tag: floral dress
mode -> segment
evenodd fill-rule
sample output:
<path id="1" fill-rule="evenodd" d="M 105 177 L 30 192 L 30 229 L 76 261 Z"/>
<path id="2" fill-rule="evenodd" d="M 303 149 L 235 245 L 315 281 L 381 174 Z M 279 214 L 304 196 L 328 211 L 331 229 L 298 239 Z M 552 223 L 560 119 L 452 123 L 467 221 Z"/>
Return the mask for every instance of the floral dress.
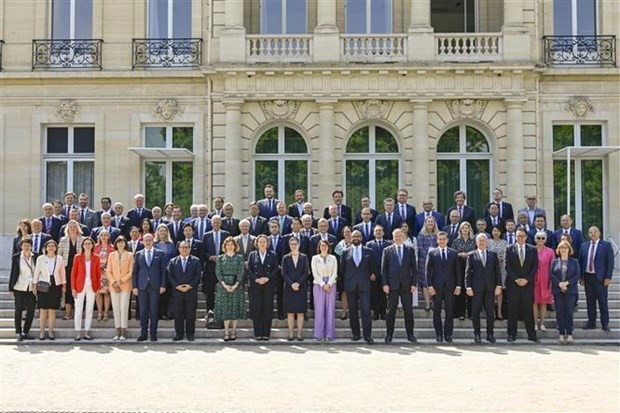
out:
<path id="1" fill-rule="evenodd" d="M 114 251 L 114 247 L 110 244 L 107 245 L 107 247 L 102 247 L 101 244 L 96 244 L 94 253 L 99 256 L 101 265 L 101 285 L 99 291 L 100 293 L 105 294 L 110 293 L 110 286 L 109 281 L 107 275 L 107 261 L 110 253 Z"/>
<path id="2" fill-rule="evenodd" d="M 244 276 L 245 271 L 243 257 L 238 254 L 231 256 L 223 254 L 217 257 L 215 272 L 217 281 L 214 314 L 216 321 L 245 319 L 246 313 L 245 296 L 244 287 L 245 287 Z M 227 292 L 222 285 L 222 282 L 229 286 L 239 283 L 237 289 L 232 293 Z"/>

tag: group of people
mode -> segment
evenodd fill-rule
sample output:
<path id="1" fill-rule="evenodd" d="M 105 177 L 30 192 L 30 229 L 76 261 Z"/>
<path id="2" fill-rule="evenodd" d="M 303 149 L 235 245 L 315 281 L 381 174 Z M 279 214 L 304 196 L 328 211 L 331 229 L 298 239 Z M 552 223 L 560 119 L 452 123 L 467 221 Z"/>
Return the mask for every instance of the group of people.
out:
<path id="1" fill-rule="evenodd" d="M 265 198 L 248 204 L 250 215 L 242 220 L 234 216 L 234 206 L 218 196 L 211 211 L 205 204 L 190 206 L 190 216 L 184 218 L 180 207 L 171 203 L 148 210 L 142 194 L 134 195 L 135 206 L 124 215 L 124 204 L 103 196 L 100 210 L 89 209 L 89 195 L 66 192 L 64 201 L 43 204 L 41 218 L 20 221 L 14 243 L 9 288 L 15 296 L 15 328 L 18 340 L 33 339 L 30 332 L 36 306 L 39 310 L 39 340 L 54 340 L 56 312 L 63 305 L 65 320 L 74 319 L 75 340 L 93 340 L 90 331 L 96 302 L 98 320 L 107 322 L 111 305 L 115 327 L 114 340 L 126 340 L 132 295 L 137 302 L 135 314 L 142 327 L 137 341 L 157 341 L 158 320 L 174 319 L 175 341 L 195 339 L 198 292 L 200 287 L 206 296 L 207 324 L 222 324 L 225 341 L 236 341 L 237 321 L 251 316 L 256 341 L 269 341 L 273 316 L 288 322 L 288 341 L 303 341 L 303 323 L 310 310 L 314 310 L 314 337 L 318 340 L 335 340 L 336 300 L 342 302 L 341 320 L 349 319 L 352 340 L 373 343 L 372 320 L 386 320 L 386 344 L 393 340 L 396 312 L 402 308 L 408 342 L 415 342 L 413 308 L 418 304 L 418 288 L 422 293 L 425 311 L 432 312 L 437 342 L 452 342 L 454 318 L 473 320 L 474 342 L 481 343 L 481 310 L 486 314 L 486 341 L 494 343 L 494 320 L 508 318 L 508 342 L 516 341 L 518 320 L 523 319 L 529 341 L 538 341 L 537 330 L 545 331 L 546 306 L 554 304 L 560 343 L 573 343 L 573 311 L 577 302 L 579 283 L 585 286 L 588 320 L 585 329 L 596 328 L 597 303 L 602 330 L 610 330 L 606 291 L 612 277 L 614 259 L 611 245 L 602 239 L 599 228 L 591 226 L 586 242 L 568 214 L 561 217 L 561 227 L 555 231 L 547 229 L 545 210 L 537 207 L 535 195 L 526 197 L 527 205 L 514 215 L 512 205 L 504 201 L 501 189 L 495 189 L 479 220 L 466 202 L 466 193 L 457 190 L 453 205 L 444 215 L 434 210 L 431 199 L 423 200 L 423 211 L 417 214 L 406 189 L 398 189 L 396 199 L 384 199 L 382 213 L 372 209 L 369 197 L 362 197 L 360 212 L 353 216 L 351 208 L 343 204 L 343 191 L 333 191 L 331 202 L 317 218 L 302 189 L 294 192 L 295 203 L 288 205 L 276 199 L 273 185 L 264 187 Z"/>

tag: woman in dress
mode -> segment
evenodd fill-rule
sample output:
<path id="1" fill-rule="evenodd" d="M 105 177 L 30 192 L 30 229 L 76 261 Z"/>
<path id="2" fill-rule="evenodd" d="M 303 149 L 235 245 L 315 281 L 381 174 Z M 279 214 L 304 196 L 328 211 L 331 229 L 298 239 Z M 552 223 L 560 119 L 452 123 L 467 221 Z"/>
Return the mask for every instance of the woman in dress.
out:
<path id="1" fill-rule="evenodd" d="M 176 251 L 175 246 L 172 240 L 169 229 L 166 224 L 161 223 L 157 228 L 154 237 L 154 248 L 158 249 L 164 252 L 165 258 L 165 264 L 167 268 L 171 260 L 175 255 Z M 173 319 L 171 300 L 171 289 L 169 284 L 167 281 L 166 290 L 160 297 L 159 306 L 159 319 Z"/>
<path id="2" fill-rule="evenodd" d="M 422 289 L 425 302 L 425 311 L 429 312 L 431 308 L 431 301 L 426 282 L 426 260 L 430 249 L 437 247 L 437 234 L 439 231 L 434 217 L 430 216 L 425 219 L 424 226 L 418 235 L 417 239 L 418 253 L 417 265 L 418 269 L 418 287 Z"/>
<path id="3" fill-rule="evenodd" d="M 43 247 L 44 254 L 40 255 L 37 259 L 33 279 L 33 289 L 36 293 L 37 301 L 37 307 L 39 310 L 39 324 L 40 328 L 39 339 L 43 341 L 46 337 L 45 331 L 46 321 L 48 325 L 49 333 L 47 337 L 51 340 L 55 340 L 55 326 L 56 310 L 60 308 L 62 294 L 65 292 L 66 284 L 66 276 L 64 263 L 62 257 L 57 255 L 57 243 L 53 240 L 48 240 Z M 47 292 L 37 290 L 37 284 L 44 281 L 49 287 Z"/>
<path id="4" fill-rule="evenodd" d="M 313 277 L 314 299 L 314 336 L 318 341 L 327 340 L 333 340 L 335 337 L 335 309 L 337 290 L 334 286 L 337 282 L 338 276 L 338 261 L 336 257 L 330 253 L 330 243 L 326 240 L 320 240 L 317 246 L 317 255 L 313 256 L 311 264 Z"/>
<path id="5" fill-rule="evenodd" d="M 23 219 L 19 221 L 17 229 L 17 234 L 15 238 L 14 236 L 13 242 L 12 255 L 16 254 L 21 252 L 20 243 L 23 238 L 29 237 L 32 233 L 31 224 L 29 219 Z"/>
<path id="6" fill-rule="evenodd" d="M 65 313 L 64 320 L 71 320 L 73 317 L 73 312 L 74 300 L 71 289 L 70 276 L 72 270 L 74 258 L 76 254 L 81 253 L 81 244 L 83 240 L 82 232 L 80 227 L 76 221 L 72 220 L 67 223 L 64 235 L 60 240 L 58 248 L 58 254 L 64 259 L 66 274 L 68 274 L 65 296 Z"/>
<path id="7" fill-rule="evenodd" d="M 550 277 L 549 273 L 551 268 L 552 263 L 555 258 L 555 252 L 550 248 L 544 245 L 547 239 L 546 233 L 541 231 L 535 234 L 535 244 L 538 255 L 538 268 L 534 280 L 534 303 L 533 305 L 534 319 L 538 324 L 539 331 L 547 331 L 544 325 L 547 305 L 553 303 L 553 295 L 551 289 Z"/>
<path id="8" fill-rule="evenodd" d="M 288 341 L 293 341 L 294 335 L 295 317 L 297 317 L 297 341 L 303 341 L 302 332 L 304 319 L 304 315 L 307 309 L 307 285 L 309 269 L 309 261 L 307 255 L 299 252 L 299 240 L 295 237 L 291 237 L 289 240 L 290 253 L 285 255 L 282 260 L 281 271 L 284 282 L 284 311 L 287 315 L 288 328 L 289 330 Z"/>
<path id="9" fill-rule="evenodd" d="M 217 279 L 214 315 L 216 322 L 224 322 L 224 341 L 236 340 L 237 321 L 244 318 L 246 313 L 244 287 L 244 275 L 245 271 L 243 258 L 238 252 L 240 247 L 234 237 L 229 237 L 224 240 L 223 246 L 224 254 L 219 255 L 216 260 L 215 273 Z M 232 323 L 232 332 L 230 330 Z"/>
<path id="10" fill-rule="evenodd" d="M 74 326 L 76 333 L 75 341 L 79 341 L 83 338 L 88 341 L 92 340 L 90 333 L 93 315 L 93 309 L 95 298 L 101 284 L 101 266 L 99 256 L 94 253 L 95 241 L 89 237 L 85 237 L 82 242 L 81 247 L 82 252 L 75 256 L 71 276 L 72 293 L 76 303 L 75 309 Z M 86 301 L 86 312 L 84 326 L 84 331 L 82 331 L 82 315 L 84 307 L 84 301 Z"/>
<path id="11" fill-rule="evenodd" d="M 123 342 L 126 338 L 126 332 L 128 325 L 130 299 L 132 287 L 132 277 L 134 261 L 133 256 L 127 249 L 127 242 L 124 236 L 120 235 L 116 239 L 114 243 L 114 251 L 110 254 L 108 259 L 107 274 L 110 287 L 110 294 L 112 305 L 116 334 L 113 339 L 115 341 L 119 340 Z"/>
<path id="12" fill-rule="evenodd" d="M 460 224 L 458 237 L 453 241 L 452 248 L 457 251 L 459 258 L 461 277 L 462 280 L 464 276 L 467 257 L 469 252 L 473 251 L 477 248 L 471 225 L 465 221 Z M 454 318 L 458 317 L 462 322 L 466 316 L 471 317 L 472 309 L 472 301 L 466 298 L 467 294 L 461 294 L 455 297 Z"/>
<path id="13" fill-rule="evenodd" d="M 349 225 L 345 225 L 342 230 L 343 238 L 334 248 L 334 253 L 339 261 L 345 248 L 349 248 L 352 244 L 352 229 Z M 337 289 L 340 293 L 340 297 L 342 308 L 342 313 L 341 320 L 347 320 L 348 316 L 348 298 L 345 290 L 344 289 L 344 280 L 340 276 L 337 281 Z"/>
<path id="14" fill-rule="evenodd" d="M 556 251 L 558 257 L 552 262 L 550 276 L 556 314 L 557 327 L 559 332 L 559 343 L 573 343 L 573 314 L 576 300 L 578 296 L 578 284 L 580 276 L 580 267 L 577 259 L 571 257 L 574 252 L 570 242 L 560 241 Z"/>
<path id="15" fill-rule="evenodd" d="M 109 317 L 110 299 L 110 286 L 107 274 L 107 264 L 109 255 L 114 251 L 114 247 L 110 242 L 110 235 L 107 230 L 103 229 L 99 234 L 97 243 L 94 250 L 94 253 L 99 256 L 101 268 L 101 285 L 96 297 L 96 302 L 98 313 L 97 321 L 108 321 Z"/>
<path id="16" fill-rule="evenodd" d="M 151 222 L 148 218 L 144 218 L 140 223 L 140 235 L 139 240 L 142 241 L 144 234 L 145 236 L 148 232 L 150 234 L 154 234 L 154 233 Z"/>
<path id="17" fill-rule="evenodd" d="M 253 321 L 254 337 L 259 341 L 268 341 L 270 337 L 273 314 L 273 307 L 274 291 L 279 264 L 277 256 L 271 249 L 268 249 L 269 243 L 268 236 L 261 234 L 255 238 L 255 250 L 251 252 L 248 258 L 248 273 L 251 299 L 250 302 L 250 311 Z"/>
<path id="18" fill-rule="evenodd" d="M 496 225 L 491 228 L 491 234 L 492 238 L 488 240 L 487 247 L 488 250 L 496 253 L 498 258 L 502 284 L 502 289 L 500 293 L 496 298 L 497 306 L 497 311 L 496 320 L 503 320 L 503 289 L 505 289 L 506 272 L 505 257 L 506 256 L 507 240 L 502 239 L 503 231 L 501 226 Z"/>

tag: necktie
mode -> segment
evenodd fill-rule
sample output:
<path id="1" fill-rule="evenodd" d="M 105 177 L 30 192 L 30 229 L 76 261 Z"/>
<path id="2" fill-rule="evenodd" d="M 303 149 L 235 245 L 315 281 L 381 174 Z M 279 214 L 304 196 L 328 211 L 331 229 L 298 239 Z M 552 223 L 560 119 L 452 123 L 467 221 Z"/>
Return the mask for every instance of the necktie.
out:
<path id="1" fill-rule="evenodd" d="M 337 223 L 335 222 L 337 222 L 334 218 L 332 221 L 332 227 L 334 232 L 338 231 L 337 230 Z"/>
<path id="2" fill-rule="evenodd" d="M 370 230 L 369 225 L 367 222 L 365 225 L 365 234 L 366 238 L 369 238 L 370 234 Z"/>
<path id="3" fill-rule="evenodd" d="M 141 219 L 142 213 L 142 208 L 138 208 L 138 218 Z"/>
<path id="4" fill-rule="evenodd" d="M 150 267 L 152 261 L 151 250 L 147 250 L 146 258 L 147 264 Z"/>
<path id="5" fill-rule="evenodd" d="M 402 247 L 400 246 L 398 246 L 397 249 L 398 250 L 398 254 L 399 264 L 402 264 L 402 258 L 403 260 L 402 251 Z"/>
<path id="6" fill-rule="evenodd" d="M 252 218 L 252 224 L 253 232 L 256 233 L 256 218 Z"/>
<path id="7" fill-rule="evenodd" d="M 519 255 L 520 265 L 523 266 L 525 258 L 524 252 L 523 248 L 524 248 L 523 246 L 519 246 Z"/>
<path id="8" fill-rule="evenodd" d="M 46 232 L 49 234 L 51 231 L 51 220 L 48 216 L 48 218 L 46 218 Z"/>
<path id="9" fill-rule="evenodd" d="M 380 250 L 382 247 L 382 240 L 379 240 L 378 243 Z"/>
<path id="10" fill-rule="evenodd" d="M 451 228 L 451 236 L 454 236 L 456 231 L 456 225 L 453 224 Z"/>
<path id="11" fill-rule="evenodd" d="M 594 265 L 594 261 L 596 244 L 595 242 L 591 242 L 591 244 L 589 254 L 587 269 L 587 272 L 591 273 L 595 273 Z"/>
<path id="12" fill-rule="evenodd" d="M 509 245 L 512 245 L 514 242 L 513 238 L 513 234 L 511 232 L 509 235 L 509 239 L 508 241 Z"/>
<path id="13" fill-rule="evenodd" d="M 278 237 L 272 237 L 272 241 L 273 251 L 275 252 L 277 249 L 278 241 Z"/>
<path id="14" fill-rule="evenodd" d="M 461 221 L 463 217 L 462 211 L 462 207 L 458 207 L 459 217 L 460 215 Z"/>
<path id="15" fill-rule="evenodd" d="M 441 250 L 442 259 L 443 261 L 447 261 L 447 259 L 446 250 L 444 249 Z"/>
<path id="16" fill-rule="evenodd" d="M 117 216 L 115 219 L 115 226 L 118 228 L 120 228 L 120 222 L 119 224 L 120 218 Z"/>
<path id="17" fill-rule="evenodd" d="M 480 254 L 483 267 L 484 266 L 486 266 L 486 251 L 481 251 Z"/>
<path id="18" fill-rule="evenodd" d="M 274 208 L 273 207 L 273 201 L 271 198 L 269 201 L 269 207 L 272 212 Z"/>
<path id="19" fill-rule="evenodd" d="M 39 253 L 39 236 L 37 233 L 34 238 L 34 249 L 35 253 Z"/>
<path id="20" fill-rule="evenodd" d="M 202 239 L 204 234 L 204 218 L 201 218 L 199 229 L 199 238 Z"/>
<path id="21" fill-rule="evenodd" d="M 86 217 L 86 213 L 85 209 L 82 209 L 81 214 L 81 223 L 84 224 L 85 222 Z"/>
<path id="22" fill-rule="evenodd" d="M 500 202 L 499 205 L 499 216 L 502 217 L 503 215 L 503 202 Z"/>
<path id="23" fill-rule="evenodd" d="M 220 236 L 219 231 L 217 232 L 215 232 L 214 237 L 215 247 L 215 251 L 216 255 L 219 255 L 220 253 Z"/>
<path id="24" fill-rule="evenodd" d="M 244 256 L 247 251 L 247 237 L 243 236 L 245 237 L 242 237 L 242 242 L 243 250 Z"/>
<path id="25" fill-rule="evenodd" d="M 497 225 L 497 218 L 493 218 L 493 225 Z"/>
<path id="26" fill-rule="evenodd" d="M 406 220 L 406 210 L 405 205 L 401 205 L 401 216 L 403 220 Z"/>
<path id="27" fill-rule="evenodd" d="M 338 215 L 341 216 L 342 216 L 342 207 L 340 206 L 338 206 Z"/>
<path id="28" fill-rule="evenodd" d="M 183 272 L 186 272 L 187 259 L 185 258 L 182 259 L 182 264 Z"/>
<path id="29" fill-rule="evenodd" d="M 388 215 L 388 226 L 391 230 L 392 224 L 392 215 L 390 212 Z"/>

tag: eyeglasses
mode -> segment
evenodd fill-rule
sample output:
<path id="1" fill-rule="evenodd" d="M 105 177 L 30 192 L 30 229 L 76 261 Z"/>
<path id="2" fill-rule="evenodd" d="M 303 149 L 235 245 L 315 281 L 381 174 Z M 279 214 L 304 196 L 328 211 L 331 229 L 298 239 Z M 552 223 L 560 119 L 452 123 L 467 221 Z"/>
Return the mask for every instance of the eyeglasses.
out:
<path id="1" fill-rule="evenodd" d="M 536 237 L 536 240 L 546 240 L 546 238 L 544 237 Z"/>

